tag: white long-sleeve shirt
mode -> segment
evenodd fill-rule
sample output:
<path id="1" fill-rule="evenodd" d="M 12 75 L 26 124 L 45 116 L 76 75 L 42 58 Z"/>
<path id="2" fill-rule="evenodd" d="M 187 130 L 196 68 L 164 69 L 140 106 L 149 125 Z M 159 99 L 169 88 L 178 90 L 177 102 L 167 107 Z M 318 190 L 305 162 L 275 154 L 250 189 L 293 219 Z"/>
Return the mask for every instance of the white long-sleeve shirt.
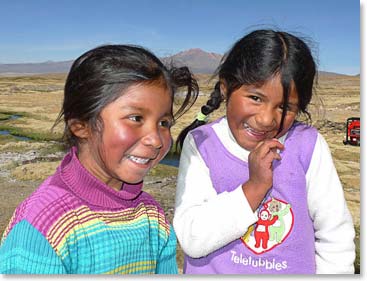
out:
<path id="1" fill-rule="evenodd" d="M 247 230 L 249 226 L 255 223 L 258 219 L 257 215 L 252 210 L 242 190 L 242 185 L 231 192 L 217 193 L 212 185 L 208 169 L 197 148 L 193 136 L 189 133 L 184 142 L 180 160 L 173 225 L 178 239 L 185 253 L 194 258 L 203 257 L 216 250 L 241 237 Z M 310 217 L 314 222 L 316 258 L 316 273 L 354 273 L 355 246 L 354 241 L 355 232 L 351 215 L 347 207 L 342 186 L 336 171 L 328 145 L 322 135 L 318 134 L 310 165 L 306 175 L 307 187 L 307 199 Z M 219 123 L 213 125 L 213 129 L 227 150 L 240 159 L 247 161 L 250 152 L 244 149 L 237 144 L 228 126 L 227 119 L 223 118 Z M 279 140 L 283 143 L 286 135 Z"/>

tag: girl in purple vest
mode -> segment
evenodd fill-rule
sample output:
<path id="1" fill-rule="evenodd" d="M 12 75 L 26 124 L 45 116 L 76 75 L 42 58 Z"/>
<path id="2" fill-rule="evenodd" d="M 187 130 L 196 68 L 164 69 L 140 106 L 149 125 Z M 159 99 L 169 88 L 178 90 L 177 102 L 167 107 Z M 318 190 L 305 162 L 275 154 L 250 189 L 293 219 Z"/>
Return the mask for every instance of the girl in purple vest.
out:
<path id="1" fill-rule="evenodd" d="M 176 234 L 185 254 L 184 273 L 189 274 L 283 274 L 354 273 L 355 246 L 353 222 L 344 197 L 343 189 L 337 174 L 327 143 L 314 127 L 310 126 L 311 118 L 307 109 L 312 97 L 316 68 L 310 49 L 303 40 L 289 33 L 270 30 L 256 30 L 241 38 L 224 57 L 216 72 L 218 80 L 207 104 L 203 106 L 196 120 L 179 135 L 178 142 L 182 148 L 180 162 L 174 219 L 173 223 Z M 226 105 L 226 116 L 203 126 L 209 114 L 220 106 L 224 100 Z M 304 116 L 305 123 L 297 121 Z"/>

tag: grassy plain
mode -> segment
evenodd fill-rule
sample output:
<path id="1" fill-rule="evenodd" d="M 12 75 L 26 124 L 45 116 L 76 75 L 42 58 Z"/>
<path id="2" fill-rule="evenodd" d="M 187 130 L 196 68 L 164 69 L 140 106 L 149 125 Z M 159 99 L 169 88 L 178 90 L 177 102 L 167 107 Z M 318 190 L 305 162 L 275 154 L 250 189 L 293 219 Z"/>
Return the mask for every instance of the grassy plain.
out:
<path id="1" fill-rule="evenodd" d="M 57 74 L 52 75 L 27 76 L 23 77 L 0 77 L 0 131 L 7 131 L 14 135 L 30 137 L 29 141 L 21 141 L 10 135 L 0 135 L 0 233 L 4 229 L 15 207 L 36 188 L 43 179 L 54 172 L 63 154 L 61 145 L 57 141 L 61 136 L 63 129 L 62 124 L 50 130 L 61 108 L 65 75 Z M 313 123 L 320 131 L 328 142 L 335 164 L 343 185 L 348 206 L 352 214 L 357 234 L 356 241 L 357 248 L 356 271 L 359 272 L 360 260 L 359 256 L 360 210 L 360 147 L 343 145 L 343 140 L 345 136 L 345 120 L 349 117 L 360 117 L 360 78 L 347 76 L 319 76 L 319 83 L 316 90 L 317 95 L 313 100 L 310 108 L 313 119 Z M 161 203 L 167 214 L 168 218 L 172 220 L 174 202 L 175 182 L 178 169 L 159 164 L 149 175 L 145 182 L 145 189 L 149 192 Z M 199 82 L 202 93 L 193 108 L 178 120 L 172 131 L 175 140 L 181 129 L 192 121 L 201 107 L 206 101 L 214 81 L 208 81 L 208 76 L 198 75 Z M 223 106 L 211 116 L 212 120 L 225 114 L 225 107 Z M 178 262 L 182 269 L 182 251 L 178 248 Z M 19 118 L 8 120 L 9 116 L 19 115 Z"/>

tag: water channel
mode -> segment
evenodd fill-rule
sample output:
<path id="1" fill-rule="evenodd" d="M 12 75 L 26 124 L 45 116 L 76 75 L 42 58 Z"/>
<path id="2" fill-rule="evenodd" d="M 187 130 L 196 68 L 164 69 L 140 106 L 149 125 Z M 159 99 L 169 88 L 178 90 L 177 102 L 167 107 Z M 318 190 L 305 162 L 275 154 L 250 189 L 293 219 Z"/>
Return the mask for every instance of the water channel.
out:
<path id="1" fill-rule="evenodd" d="M 31 140 L 30 138 L 23 136 L 19 136 L 11 134 L 8 130 L 0 130 L 0 135 L 9 135 L 13 137 L 18 140 L 26 141 Z M 10 116 L 6 119 L 0 121 L 4 121 L 9 120 L 14 120 L 18 119 L 22 117 L 21 115 L 17 115 L 15 114 Z"/>

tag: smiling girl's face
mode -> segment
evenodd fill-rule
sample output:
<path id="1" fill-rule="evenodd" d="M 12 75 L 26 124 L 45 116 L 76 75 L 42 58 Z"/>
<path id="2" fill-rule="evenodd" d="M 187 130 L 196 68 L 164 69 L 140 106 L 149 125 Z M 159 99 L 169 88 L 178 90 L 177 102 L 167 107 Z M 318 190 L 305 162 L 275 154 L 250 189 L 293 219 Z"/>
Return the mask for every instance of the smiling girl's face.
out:
<path id="1" fill-rule="evenodd" d="M 227 117 L 230 129 L 238 144 L 245 149 L 250 151 L 254 149 L 258 143 L 266 139 L 278 138 L 284 135 L 292 125 L 298 113 L 298 96 L 296 91 L 292 85 L 288 103 L 287 113 L 284 120 L 282 132 L 278 133 L 280 127 L 283 109 L 283 88 L 281 84 L 279 76 L 275 76 L 264 83 L 261 87 L 249 86 L 245 85 L 234 91 L 229 98 L 227 105 Z"/>
<path id="2" fill-rule="evenodd" d="M 85 141 L 80 142 L 78 158 L 81 162 L 92 174 L 105 183 L 116 190 L 120 190 L 122 182 L 133 183 L 137 183 L 141 181 L 151 168 L 157 164 L 166 155 L 170 148 L 172 141 L 170 129 L 173 122 L 172 109 L 172 100 L 170 92 L 164 84 L 159 82 L 150 84 L 139 84 L 130 86 L 120 97 L 113 102 L 107 105 L 101 112 L 100 117 L 103 123 L 103 129 L 99 132 L 94 132 L 88 126 L 88 133 L 84 136 L 77 136 Z"/>

